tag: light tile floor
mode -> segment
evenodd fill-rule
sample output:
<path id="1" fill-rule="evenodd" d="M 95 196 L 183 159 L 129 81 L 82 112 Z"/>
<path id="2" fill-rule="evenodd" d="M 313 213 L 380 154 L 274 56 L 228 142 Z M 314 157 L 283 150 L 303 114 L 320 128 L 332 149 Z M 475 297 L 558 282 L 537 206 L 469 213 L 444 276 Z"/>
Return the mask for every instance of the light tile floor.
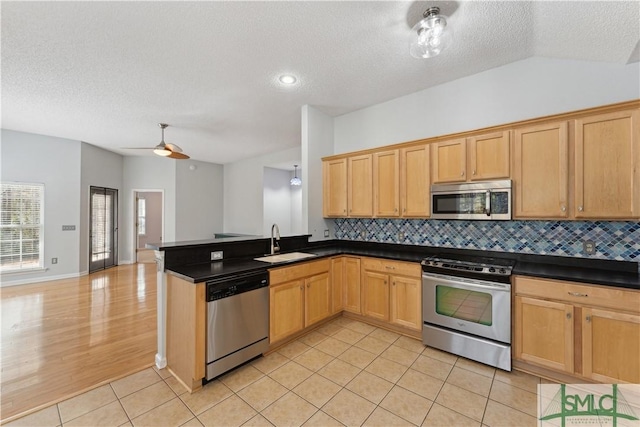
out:
<path id="1" fill-rule="evenodd" d="M 15 421 L 7 426 L 334 426 L 536 426 L 536 387 L 541 378 L 515 371 L 508 373 L 422 345 L 420 341 L 346 318 L 340 317 L 265 357 L 257 359 L 209 383 L 198 392 L 190 394 L 165 370 L 148 369 L 108 384 Z"/>

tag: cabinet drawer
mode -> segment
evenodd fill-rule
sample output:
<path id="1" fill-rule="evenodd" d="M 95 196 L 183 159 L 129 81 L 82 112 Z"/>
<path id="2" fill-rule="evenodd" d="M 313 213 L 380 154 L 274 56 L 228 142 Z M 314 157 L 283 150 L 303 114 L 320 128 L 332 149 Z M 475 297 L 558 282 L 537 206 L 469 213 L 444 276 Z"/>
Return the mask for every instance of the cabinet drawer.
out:
<path id="1" fill-rule="evenodd" d="M 323 273 L 329 272 L 330 268 L 330 259 L 326 259 L 308 262 L 287 267 L 281 267 L 269 270 L 270 284 L 271 286 L 290 281 Z"/>
<path id="2" fill-rule="evenodd" d="M 396 274 L 414 277 L 421 277 L 421 268 L 419 264 L 415 263 L 369 258 L 362 258 L 362 265 L 363 269 L 368 270 L 383 272 L 391 274 Z"/>
<path id="3" fill-rule="evenodd" d="M 596 307 L 601 307 L 612 308 L 617 310 L 640 313 L 640 291 L 628 290 L 620 288 L 596 285 L 580 284 L 548 279 L 540 279 L 521 276 L 516 276 L 514 281 L 515 285 L 515 293 L 518 295 L 525 295 L 540 298 L 557 300 Z"/>

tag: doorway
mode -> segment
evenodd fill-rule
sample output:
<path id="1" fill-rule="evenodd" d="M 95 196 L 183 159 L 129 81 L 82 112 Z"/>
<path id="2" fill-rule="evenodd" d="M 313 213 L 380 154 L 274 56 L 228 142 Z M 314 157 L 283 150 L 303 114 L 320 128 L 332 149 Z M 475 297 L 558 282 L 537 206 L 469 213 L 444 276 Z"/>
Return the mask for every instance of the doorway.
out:
<path id="1" fill-rule="evenodd" d="M 155 262 L 154 250 L 145 248 L 147 243 L 158 244 L 162 243 L 163 225 L 163 195 L 162 191 L 145 190 L 143 191 L 134 191 L 135 210 L 134 214 L 135 222 L 135 250 L 136 262 L 141 263 L 151 263 Z"/>
<path id="2" fill-rule="evenodd" d="M 89 228 L 90 232 L 89 239 L 89 273 L 117 265 L 118 219 L 117 215 L 118 207 L 118 190 L 107 188 L 90 186 L 90 221 Z"/>

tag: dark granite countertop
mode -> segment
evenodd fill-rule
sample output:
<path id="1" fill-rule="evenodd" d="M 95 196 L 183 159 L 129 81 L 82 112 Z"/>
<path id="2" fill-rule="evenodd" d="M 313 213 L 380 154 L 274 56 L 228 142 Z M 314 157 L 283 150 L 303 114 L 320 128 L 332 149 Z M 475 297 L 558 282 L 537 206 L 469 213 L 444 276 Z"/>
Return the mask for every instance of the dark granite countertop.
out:
<path id="1" fill-rule="evenodd" d="M 640 289 L 640 277 L 638 273 L 638 264 L 633 262 L 614 261 L 539 255 L 535 255 L 428 247 L 421 246 L 333 240 L 335 241 L 310 243 L 306 246 L 284 251 L 284 253 L 296 251 L 316 254 L 316 257 L 280 263 L 269 263 L 253 260 L 263 254 L 237 258 L 167 267 L 168 272 L 193 283 L 222 278 L 242 272 L 254 272 L 311 261 L 324 257 L 343 255 L 363 256 L 413 262 L 420 262 L 424 257 L 435 254 L 464 254 L 480 256 L 511 259 L 515 261 L 514 274 L 601 285 L 622 287 L 632 289 Z"/>

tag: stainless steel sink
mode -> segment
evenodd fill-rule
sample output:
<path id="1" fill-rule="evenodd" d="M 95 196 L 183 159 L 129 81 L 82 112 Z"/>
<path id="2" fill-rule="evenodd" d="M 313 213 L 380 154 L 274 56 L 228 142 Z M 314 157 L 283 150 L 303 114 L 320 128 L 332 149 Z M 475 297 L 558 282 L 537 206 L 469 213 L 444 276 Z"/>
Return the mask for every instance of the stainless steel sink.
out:
<path id="1" fill-rule="evenodd" d="M 318 256 L 315 254 L 299 252 L 290 252 L 292 253 L 270 255 L 262 257 L 254 258 L 254 260 L 270 263 L 277 263 L 293 261 L 308 258 Z"/>

